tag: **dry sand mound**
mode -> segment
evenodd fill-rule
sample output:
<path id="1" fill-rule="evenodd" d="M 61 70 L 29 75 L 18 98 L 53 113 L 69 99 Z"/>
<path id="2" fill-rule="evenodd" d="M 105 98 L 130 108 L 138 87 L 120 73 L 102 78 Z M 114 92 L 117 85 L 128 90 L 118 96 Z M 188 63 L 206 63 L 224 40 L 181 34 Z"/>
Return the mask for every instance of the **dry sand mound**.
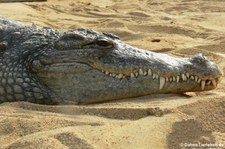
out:
<path id="1" fill-rule="evenodd" d="M 0 105 L 0 148 L 19 148 L 23 149 L 30 148 L 99 148 L 105 149 L 108 148 L 158 148 L 185 148 L 186 143 L 200 143 L 223 144 L 225 149 L 225 85 L 224 77 L 222 81 L 218 86 L 216 90 L 200 93 L 188 93 L 185 95 L 154 95 L 143 97 L 92 105 L 82 106 L 71 105 L 69 106 L 49 106 L 33 104 L 24 102 L 10 103 L 5 103 Z M 63 30 L 80 27 L 91 28 L 100 31 L 112 32 L 120 36 L 122 40 L 132 45 L 158 52 L 162 52 L 181 57 L 188 56 L 201 52 L 217 63 L 225 73 L 225 9 L 224 11 L 225 1 L 221 0 L 209 1 L 211 0 L 197 0 L 193 1 L 187 0 L 137 0 L 133 1 L 125 0 L 77 0 L 76 2 L 72 0 L 48 0 L 48 2 L 38 3 L 0 3 L 0 16 L 4 16 L 8 18 L 21 21 L 27 24 L 36 23 L 39 27 L 48 26 Z"/>

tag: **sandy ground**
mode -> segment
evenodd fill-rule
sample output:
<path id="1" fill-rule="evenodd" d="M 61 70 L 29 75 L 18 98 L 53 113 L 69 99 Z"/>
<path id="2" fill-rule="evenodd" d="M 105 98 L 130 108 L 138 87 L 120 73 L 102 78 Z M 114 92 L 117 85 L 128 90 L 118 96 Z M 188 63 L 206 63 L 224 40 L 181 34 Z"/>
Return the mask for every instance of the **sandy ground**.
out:
<path id="1" fill-rule="evenodd" d="M 0 148 L 17 148 L 21 149 L 32 148 L 40 148 L 44 149 L 51 148 L 57 149 L 70 148 L 123 149 L 123 148 L 136 149 L 186 148 L 186 145 L 190 145 L 199 142 L 225 146 L 225 79 L 223 79 L 216 89 L 211 91 L 199 93 L 187 93 L 187 95 L 151 95 L 146 97 L 134 98 L 100 104 L 81 106 L 72 105 L 68 106 L 49 106 L 33 104 L 24 102 L 8 103 L 4 103 L 0 105 Z M 197 53 L 203 53 L 219 65 L 223 72 L 225 71 L 225 0 L 135 0 L 133 1 L 127 0 L 48 0 L 48 2 L 36 3 L 0 3 L 0 16 L 4 16 L 8 18 L 21 21 L 29 25 L 33 22 L 40 26 L 47 26 L 64 30 L 80 27 L 90 28 L 100 31 L 104 31 L 111 32 L 119 36 L 126 42 L 138 47 L 153 50 L 151 51 L 162 52 L 181 57 L 187 57 Z"/>

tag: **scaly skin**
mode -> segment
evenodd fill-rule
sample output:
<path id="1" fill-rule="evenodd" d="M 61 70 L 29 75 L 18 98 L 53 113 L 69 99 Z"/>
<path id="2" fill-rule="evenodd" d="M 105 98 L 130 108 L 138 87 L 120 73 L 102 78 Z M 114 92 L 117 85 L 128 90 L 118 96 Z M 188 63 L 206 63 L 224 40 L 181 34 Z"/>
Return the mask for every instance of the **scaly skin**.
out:
<path id="1" fill-rule="evenodd" d="M 36 103 L 51 104 L 66 104 L 93 103 L 138 96 L 160 93 L 173 93 L 196 92 L 210 90 L 216 88 L 222 74 L 218 67 L 214 63 L 210 61 L 202 54 L 198 54 L 190 58 L 178 58 L 170 56 L 166 54 L 156 53 L 133 47 L 123 42 L 115 35 L 108 33 L 101 33 L 86 29 L 78 29 L 65 32 L 54 30 L 50 28 L 37 29 L 35 25 L 31 26 L 25 26 L 19 23 L 0 18 L 0 102 L 13 101 L 28 101 Z"/>

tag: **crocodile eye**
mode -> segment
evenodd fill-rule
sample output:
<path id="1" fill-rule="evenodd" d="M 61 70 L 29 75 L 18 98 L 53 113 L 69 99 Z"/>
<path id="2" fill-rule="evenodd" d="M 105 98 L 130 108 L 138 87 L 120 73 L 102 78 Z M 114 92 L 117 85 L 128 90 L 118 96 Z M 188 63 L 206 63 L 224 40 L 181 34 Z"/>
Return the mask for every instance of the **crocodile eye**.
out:
<path id="1" fill-rule="evenodd" d="M 113 47 L 113 43 L 111 41 L 103 39 L 98 39 L 96 42 L 97 45 L 101 47 L 108 48 L 112 48 Z"/>
<path id="2" fill-rule="evenodd" d="M 61 39 L 68 40 L 76 40 L 74 41 L 79 40 L 84 40 L 85 39 L 82 35 L 72 32 L 68 32 L 70 33 L 67 33 L 61 37 Z"/>

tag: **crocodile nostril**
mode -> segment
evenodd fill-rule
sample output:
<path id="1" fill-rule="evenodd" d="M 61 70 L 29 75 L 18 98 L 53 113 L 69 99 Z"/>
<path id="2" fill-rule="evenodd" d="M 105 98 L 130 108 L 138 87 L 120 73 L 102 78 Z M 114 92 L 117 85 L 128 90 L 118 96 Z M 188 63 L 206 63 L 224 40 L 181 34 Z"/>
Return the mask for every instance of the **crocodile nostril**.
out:
<path id="1" fill-rule="evenodd" d="M 205 60 L 209 60 L 208 59 L 204 54 L 203 57 Z"/>
<path id="2" fill-rule="evenodd" d="M 193 63 L 196 63 L 201 65 L 207 62 L 208 60 L 208 58 L 201 53 L 199 54 L 197 54 L 192 57 L 191 60 Z"/>

